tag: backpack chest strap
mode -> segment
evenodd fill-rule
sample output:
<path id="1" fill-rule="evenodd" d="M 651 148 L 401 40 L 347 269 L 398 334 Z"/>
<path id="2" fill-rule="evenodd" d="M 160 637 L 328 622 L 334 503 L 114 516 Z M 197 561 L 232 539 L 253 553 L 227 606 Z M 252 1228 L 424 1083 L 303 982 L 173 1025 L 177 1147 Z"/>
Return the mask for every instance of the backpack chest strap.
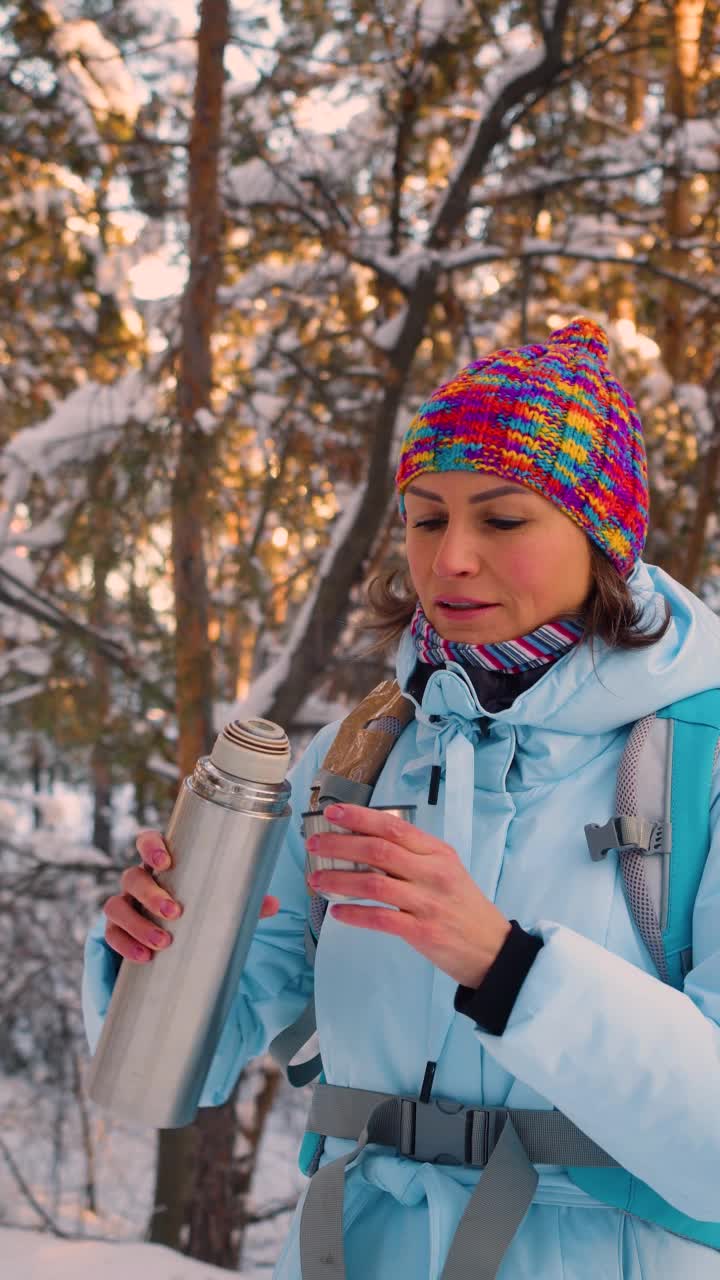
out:
<path id="1" fill-rule="evenodd" d="M 300 1239 L 302 1280 L 346 1280 L 343 1234 L 344 1177 L 347 1167 L 360 1157 L 368 1143 L 391 1147 L 398 1153 L 420 1161 L 483 1168 L 483 1175 L 471 1194 L 448 1251 L 440 1280 L 495 1280 L 504 1257 L 533 1200 L 538 1181 L 534 1163 L 612 1165 L 616 1163 L 560 1112 L 477 1107 L 471 1108 L 439 1098 L 426 1103 L 410 1098 L 323 1084 L 316 1086 L 308 1123 L 316 1132 L 358 1141 L 349 1153 L 319 1168 L 311 1180 L 301 1214 Z"/>
<path id="2" fill-rule="evenodd" d="M 616 1162 L 560 1111 L 483 1107 L 466 1107 L 455 1101 L 434 1098 L 425 1103 L 414 1098 L 318 1083 L 314 1090 L 307 1125 L 309 1130 L 327 1137 L 357 1140 L 375 1111 L 377 1118 L 370 1141 L 393 1149 L 395 1153 L 417 1161 L 482 1168 L 488 1163 L 506 1119 L 510 1120 L 531 1163 L 585 1167 L 616 1166 Z"/>

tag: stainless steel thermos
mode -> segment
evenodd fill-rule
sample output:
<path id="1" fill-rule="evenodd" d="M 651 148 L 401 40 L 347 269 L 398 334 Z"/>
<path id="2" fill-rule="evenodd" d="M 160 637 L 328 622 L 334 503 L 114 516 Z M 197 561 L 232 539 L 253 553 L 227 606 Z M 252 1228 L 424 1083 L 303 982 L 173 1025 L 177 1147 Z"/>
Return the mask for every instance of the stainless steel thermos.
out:
<path id="1" fill-rule="evenodd" d="M 158 1128 L 182 1127 L 192 1122 L 217 1043 L 232 1003 L 290 816 L 290 785 L 285 781 L 290 755 L 289 742 L 282 728 L 265 719 L 231 722 L 219 736 L 209 757 L 200 758 L 192 775 L 184 780 L 164 838 L 173 858 L 173 868 L 155 877 L 184 907 L 178 921 L 156 921 L 174 935 L 172 944 L 143 966 L 123 961 L 88 1078 L 90 1099 L 131 1123 Z"/>

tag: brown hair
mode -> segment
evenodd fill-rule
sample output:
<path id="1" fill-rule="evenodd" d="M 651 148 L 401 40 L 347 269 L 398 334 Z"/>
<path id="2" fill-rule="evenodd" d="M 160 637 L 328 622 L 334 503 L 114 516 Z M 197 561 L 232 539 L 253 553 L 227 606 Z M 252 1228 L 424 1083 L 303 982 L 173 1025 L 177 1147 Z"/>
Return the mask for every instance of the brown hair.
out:
<path id="1" fill-rule="evenodd" d="M 647 647 L 659 641 L 667 632 L 672 616 L 669 604 L 665 602 L 665 619 L 653 630 L 640 630 L 644 610 L 633 598 L 627 583 L 609 559 L 594 543 L 590 541 L 592 585 L 589 595 L 576 617 L 585 627 L 583 641 L 591 644 L 597 637 L 611 647 L 631 650 Z M 399 637 L 412 618 L 418 599 L 406 567 L 388 570 L 374 577 L 367 586 L 367 596 L 372 615 L 362 628 L 378 632 L 378 637 L 365 652 L 369 654 L 389 648 Z"/>

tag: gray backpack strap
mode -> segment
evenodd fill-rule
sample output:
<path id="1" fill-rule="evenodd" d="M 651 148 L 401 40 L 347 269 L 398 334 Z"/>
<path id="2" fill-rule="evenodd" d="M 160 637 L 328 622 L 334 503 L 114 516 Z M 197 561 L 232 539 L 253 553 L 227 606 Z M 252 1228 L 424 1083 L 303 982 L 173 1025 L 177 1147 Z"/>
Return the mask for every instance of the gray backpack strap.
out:
<path id="1" fill-rule="evenodd" d="M 618 771 L 616 791 L 617 815 L 602 826 L 590 824 L 584 828 L 593 860 L 603 859 L 612 848 L 618 851 L 627 903 L 660 977 L 665 983 L 670 980 L 663 940 L 663 930 L 666 924 L 672 847 L 672 772 L 673 720 L 650 715 L 639 720 L 633 727 L 624 750 Z"/>
<path id="2" fill-rule="evenodd" d="M 302 1087 L 318 1077 L 322 1071 L 322 1060 L 319 1052 L 307 1061 L 293 1066 L 290 1062 L 316 1032 L 316 1016 L 313 994 L 297 1019 L 275 1037 L 268 1047 L 268 1051 L 282 1069 L 292 1087 Z M 305 953 L 309 966 L 314 966 L 320 931 L 328 903 L 325 899 L 314 893 L 310 899 L 304 937 Z"/>
<path id="3" fill-rule="evenodd" d="M 441 1280 L 466 1280 L 470 1276 L 482 1280 L 494 1280 L 504 1257 L 533 1200 L 539 1177 L 528 1157 L 506 1112 L 497 1143 L 480 1180 L 473 1192 L 457 1227 L 441 1276 Z"/>
<path id="4" fill-rule="evenodd" d="M 301 1087 L 313 1081 L 322 1071 L 322 1061 L 319 1053 L 307 1061 L 296 1065 L 291 1065 L 291 1061 L 299 1051 L 310 1039 L 316 1030 L 316 1022 L 314 996 L 312 996 L 300 1015 L 292 1024 L 277 1035 L 268 1047 L 268 1051 L 285 1073 L 290 1084 L 294 1087 Z"/>
<path id="5" fill-rule="evenodd" d="M 346 1170 L 362 1153 L 368 1142 L 382 1141 L 388 1133 L 394 1130 L 401 1099 L 382 1097 L 368 1118 L 367 1124 L 360 1132 L 357 1145 L 347 1154 L 318 1169 L 311 1178 L 301 1213 L 299 1236 L 302 1280 L 345 1280 L 346 1275 L 344 1251 L 344 1180 Z"/>
<path id="6" fill-rule="evenodd" d="M 321 767 L 315 777 L 311 794 L 315 803 L 313 811 L 321 810 L 333 802 L 342 803 L 349 803 L 364 806 L 368 805 L 373 789 L 371 785 L 362 782 L 351 780 Z"/>
<path id="7" fill-rule="evenodd" d="M 506 1113 L 499 1139 L 482 1177 L 472 1194 L 456 1230 L 440 1280 L 465 1280 L 471 1275 L 477 1280 L 494 1280 L 504 1256 L 533 1199 L 539 1176 L 529 1161 Z M 302 1280 L 346 1280 L 343 1231 L 344 1178 L 348 1166 L 360 1156 L 368 1143 L 376 1142 L 385 1127 L 393 1099 L 380 1103 L 370 1117 L 357 1145 L 351 1152 L 322 1167 L 311 1179 L 301 1214 L 300 1245 Z"/>
<path id="8" fill-rule="evenodd" d="M 383 1127 L 371 1141 L 390 1147 L 396 1153 L 415 1160 L 483 1168 L 494 1150 L 499 1134 L 499 1122 L 505 1115 L 509 1117 L 531 1162 L 578 1167 L 615 1167 L 618 1163 L 562 1113 L 553 1109 L 514 1109 L 486 1107 L 467 1107 L 460 1103 L 439 1098 L 424 1103 L 418 1099 L 320 1083 L 315 1086 L 307 1122 L 308 1131 L 330 1137 L 356 1141 L 382 1103 L 393 1103 L 392 1107 L 382 1113 Z"/>
<path id="9" fill-rule="evenodd" d="M 300 1232 L 302 1280 L 345 1280 L 343 1233 L 344 1173 L 370 1143 L 386 1146 L 415 1160 L 483 1168 L 483 1175 L 472 1194 L 454 1236 L 442 1274 L 442 1280 L 494 1280 L 504 1256 L 533 1199 L 538 1180 L 534 1163 L 613 1166 L 617 1164 L 559 1111 L 526 1111 L 498 1108 L 466 1108 L 462 1104 L 438 1099 L 429 1102 L 353 1089 L 318 1084 L 315 1090 L 307 1127 L 328 1136 L 359 1139 L 352 1151 L 317 1170 L 310 1183 L 301 1215 Z"/>
<path id="10" fill-rule="evenodd" d="M 324 759 L 311 789 L 311 809 L 317 810 L 332 799 L 367 805 L 378 777 L 389 754 L 403 730 L 414 716 L 415 708 L 411 700 L 402 693 L 396 681 L 382 681 L 344 718 Z"/>

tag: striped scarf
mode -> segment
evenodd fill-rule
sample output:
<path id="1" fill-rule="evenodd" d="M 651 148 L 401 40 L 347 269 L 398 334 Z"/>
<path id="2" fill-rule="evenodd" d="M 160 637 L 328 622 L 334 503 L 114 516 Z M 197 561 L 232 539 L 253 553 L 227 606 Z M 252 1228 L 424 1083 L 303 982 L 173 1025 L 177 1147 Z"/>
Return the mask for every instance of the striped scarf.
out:
<path id="1" fill-rule="evenodd" d="M 567 653 L 578 641 L 583 633 L 583 626 L 575 621 L 565 618 L 546 623 L 530 633 L 516 639 L 490 644 L 475 644 L 444 639 L 432 626 L 418 602 L 411 624 L 411 632 L 419 659 L 430 665 L 443 665 L 449 660 L 508 674 L 515 674 L 548 665 Z"/>

